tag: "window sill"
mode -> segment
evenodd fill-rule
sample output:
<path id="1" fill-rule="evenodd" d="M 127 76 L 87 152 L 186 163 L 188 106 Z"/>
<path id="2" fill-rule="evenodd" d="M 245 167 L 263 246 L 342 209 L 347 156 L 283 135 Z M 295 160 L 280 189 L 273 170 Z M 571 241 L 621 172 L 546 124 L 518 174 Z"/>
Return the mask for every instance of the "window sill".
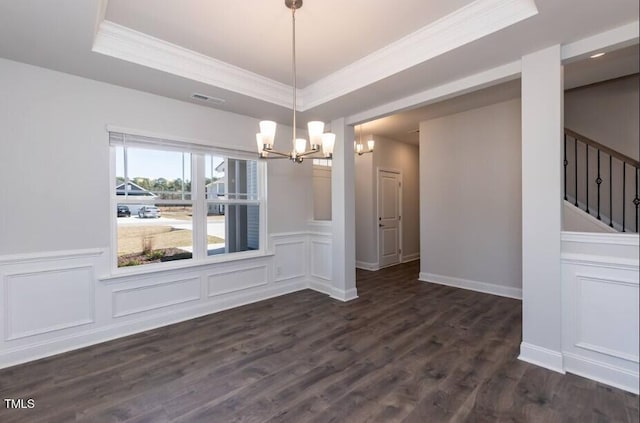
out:
<path id="1" fill-rule="evenodd" d="M 235 253 L 227 255 L 209 257 L 199 260 L 189 259 L 178 261 L 171 263 L 158 263 L 143 265 L 137 267 L 113 269 L 110 275 L 98 278 L 98 282 L 113 283 L 128 279 L 133 276 L 152 276 L 160 273 L 177 270 L 195 270 L 199 268 L 216 264 L 221 264 L 247 260 L 264 258 L 274 256 L 274 252 L 260 251 L 249 251 L 247 252 Z"/>

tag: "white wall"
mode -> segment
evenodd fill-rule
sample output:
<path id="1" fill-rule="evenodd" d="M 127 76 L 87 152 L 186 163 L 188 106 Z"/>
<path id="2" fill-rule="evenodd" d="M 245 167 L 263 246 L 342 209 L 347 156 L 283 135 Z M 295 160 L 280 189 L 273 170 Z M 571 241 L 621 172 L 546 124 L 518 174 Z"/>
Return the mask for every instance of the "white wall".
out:
<path id="1" fill-rule="evenodd" d="M 420 192 L 421 280 L 443 283 L 519 298 L 521 290 L 521 139 L 521 114 L 520 99 L 516 99 L 420 123 Z"/>
<path id="2" fill-rule="evenodd" d="M 313 165 L 313 219 L 319 221 L 331 221 L 331 210 L 332 206 L 331 197 L 331 167 L 327 166 L 323 166 Z"/>
<path id="3" fill-rule="evenodd" d="M 403 181 L 402 196 L 402 260 L 407 261 L 418 258 L 420 245 L 419 230 L 419 151 L 418 146 L 400 142 L 374 134 L 375 146 L 373 153 L 364 154 L 355 158 L 356 174 L 356 258 L 360 267 L 372 269 L 377 268 L 378 263 L 377 236 L 378 232 L 377 211 L 377 169 L 382 168 L 398 170 L 402 172 Z M 369 140 L 369 134 L 362 139 Z"/>
<path id="4" fill-rule="evenodd" d="M 561 210 L 561 149 L 563 129 L 563 81 L 560 45 L 555 45 L 522 57 L 522 270 L 523 330 L 520 359 L 558 371 L 563 372 L 563 359 L 561 354 L 562 334 L 561 328 L 562 314 L 560 254 Z"/>
<path id="5" fill-rule="evenodd" d="M 110 154 L 106 124 L 194 140 L 199 143 L 253 151 L 258 123 L 255 119 L 27 65 L 0 59 L 0 126 L 2 133 L 0 144 L 0 178 L 8 183 L 0 184 L 0 312 L 0 367 L 22 362 L 298 290 L 310 287 L 332 295 L 332 234 L 311 232 L 308 224 L 312 211 L 311 202 L 294 194 L 312 192 L 311 163 L 298 166 L 286 161 L 268 162 L 268 255 L 220 263 L 211 262 L 192 267 L 189 261 L 169 263 L 160 270 L 133 269 L 133 273 L 116 273 L 111 269 L 110 220 L 113 215 L 109 176 Z M 277 139 L 288 140 L 292 136 L 290 128 L 279 127 Z"/>
<path id="6" fill-rule="evenodd" d="M 564 231 L 581 232 L 612 233 L 618 232 L 616 230 L 582 210 L 576 207 L 571 203 L 567 201 L 563 201 L 563 208 L 562 221 Z"/>
<path id="7" fill-rule="evenodd" d="M 110 210 L 108 137 L 105 128 L 107 124 L 197 140 L 201 143 L 254 151 L 258 120 L 244 116 L 229 113 L 5 60 L 0 60 L 0 77 L 2 92 L 0 99 L 0 124 L 4 137 L 0 145 L 0 179 L 16 183 L 2 184 L 2 198 L 11 200 L 11 207 L 0 207 L 0 254 L 8 254 L 101 247 L 109 247 Z M 304 230 L 312 212 L 308 201 L 291 201 L 291 192 L 303 192 L 311 190 L 311 165 L 293 166 L 286 160 L 269 163 L 269 227 L 272 232 Z M 290 138 L 290 128 L 279 126 L 277 137 L 283 140 Z"/>

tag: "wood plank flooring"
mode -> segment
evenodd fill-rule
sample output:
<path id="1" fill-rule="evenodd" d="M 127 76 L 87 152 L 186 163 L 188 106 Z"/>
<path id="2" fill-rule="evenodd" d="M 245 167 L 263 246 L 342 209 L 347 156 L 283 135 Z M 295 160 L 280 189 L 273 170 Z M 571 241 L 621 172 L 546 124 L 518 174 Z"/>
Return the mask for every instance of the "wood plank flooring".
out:
<path id="1" fill-rule="evenodd" d="M 574 375 L 561 375 L 517 360 L 521 330 L 521 305 L 519 301 L 418 282 L 419 263 L 415 262 L 375 272 L 357 271 L 359 299 L 345 304 L 308 290 L 154 330 L 0 371 L 0 398 L 34 398 L 35 409 L 7 409 L 0 403 L 0 422 L 249 422 L 385 422 L 639 422 L 638 397 Z"/>

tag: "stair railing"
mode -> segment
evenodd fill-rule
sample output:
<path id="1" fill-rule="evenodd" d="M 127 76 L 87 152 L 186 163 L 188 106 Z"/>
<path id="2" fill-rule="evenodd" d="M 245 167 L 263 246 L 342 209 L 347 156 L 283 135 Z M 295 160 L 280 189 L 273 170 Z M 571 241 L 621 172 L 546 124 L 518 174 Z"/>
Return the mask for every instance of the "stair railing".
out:
<path id="1" fill-rule="evenodd" d="M 608 202 L 609 226 L 614 228 L 614 221 L 622 232 L 633 230 L 627 226 L 627 207 L 633 210 L 635 206 L 635 232 L 638 232 L 640 196 L 639 192 L 640 176 L 640 162 L 613 149 L 566 128 L 564 134 L 564 200 L 569 201 L 567 186 L 572 181 L 569 192 L 572 190 L 574 195 L 573 204 L 600 220 L 604 220 L 601 214 L 601 202 L 603 195 L 601 186 L 607 179 L 608 189 Z M 632 195 L 627 196 L 627 173 L 632 172 L 635 188 Z M 589 188 L 595 182 L 595 211 L 589 199 Z M 595 166 L 591 165 L 589 159 L 590 151 L 596 154 Z M 614 206 L 614 196 L 619 197 L 621 201 L 618 212 Z M 602 174 L 602 161 L 609 164 Z M 620 169 L 619 176 L 614 174 L 614 165 Z M 579 180 L 584 181 L 584 189 L 579 189 Z M 614 175 L 622 183 L 614 185 Z M 583 172 L 579 172 L 579 161 L 583 161 L 582 166 Z M 574 180 L 569 181 L 568 176 Z M 570 160 L 572 155 L 574 160 Z"/>

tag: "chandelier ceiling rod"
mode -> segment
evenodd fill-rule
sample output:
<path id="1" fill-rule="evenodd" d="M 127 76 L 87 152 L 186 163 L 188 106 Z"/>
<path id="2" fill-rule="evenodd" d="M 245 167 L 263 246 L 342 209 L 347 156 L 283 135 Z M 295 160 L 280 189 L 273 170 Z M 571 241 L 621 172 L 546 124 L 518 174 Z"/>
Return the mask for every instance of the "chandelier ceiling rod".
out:
<path id="1" fill-rule="evenodd" d="M 259 157 L 264 159 L 281 158 L 288 158 L 297 163 L 302 163 L 304 157 L 322 157 L 326 159 L 332 158 L 335 141 L 335 134 L 331 133 L 324 133 L 324 123 L 319 121 L 313 121 L 308 123 L 308 133 L 310 140 L 310 149 L 306 150 L 307 144 L 306 139 L 301 138 L 297 138 L 297 82 L 296 29 L 295 14 L 297 10 L 302 7 L 303 0 L 285 0 L 285 4 L 292 12 L 292 60 L 293 96 L 292 113 L 293 117 L 292 128 L 292 150 L 288 153 L 281 152 L 274 149 L 274 140 L 277 123 L 273 121 L 260 121 L 260 132 L 256 134 L 256 139 Z M 320 152 L 322 149 L 322 156 L 309 156 Z"/>
<path id="2" fill-rule="evenodd" d="M 293 107 L 292 105 L 293 113 L 293 140 L 297 139 L 296 138 L 296 127 L 297 91 L 297 80 L 296 57 L 296 40 L 295 17 L 295 13 L 298 7 L 297 2 L 293 0 L 290 7 L 288 2 L 286 2 L 287 6 L 291 8 L 292 14 L 292 64 L 293 86 Z"/>

